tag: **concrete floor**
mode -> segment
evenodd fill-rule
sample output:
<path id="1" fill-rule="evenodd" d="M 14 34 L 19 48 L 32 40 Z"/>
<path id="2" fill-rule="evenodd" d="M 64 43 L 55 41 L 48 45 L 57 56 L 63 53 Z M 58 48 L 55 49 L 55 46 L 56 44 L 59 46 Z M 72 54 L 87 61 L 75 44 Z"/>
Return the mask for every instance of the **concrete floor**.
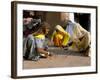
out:
<path id="1" fill-rule="evenodd" d="M 85 56 L 81 53 L 79 53 L 71 51 L 66 50 L 59 48 L 58 48 L 53 47 L 48 50 L 53 53 L 53 56 L 46 58 L 40 58 L 40 60 L 36 61 L 24 60 L 23 63 L 23 68 L 26 69 L 43 68 L 49 68 L 64 67 L 74 67 L 89 66 L 91 64 L 90 59 L 90 57 Z"/>

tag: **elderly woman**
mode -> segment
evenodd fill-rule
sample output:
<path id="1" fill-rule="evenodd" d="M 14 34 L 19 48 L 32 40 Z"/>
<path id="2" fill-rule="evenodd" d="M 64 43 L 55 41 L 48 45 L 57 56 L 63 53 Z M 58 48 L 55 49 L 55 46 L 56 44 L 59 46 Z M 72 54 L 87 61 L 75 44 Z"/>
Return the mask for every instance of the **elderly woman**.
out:
<path id="1" fill-rule="evenodd" d="M 49 24 L 45 22 L 41 23 L 40 26 L 38 26 L 39 28 L 37 31 L 32 34 L 30 34 L 27 38 L 24 48 L 26 49 L 24 49 L 25 59 L 27 56 L 27 59 L 30 59 L 34 61 L 39 60 L 40 57 L 45 57 L 46 59 L 49 55 L 50 57 L 50 52 L 48 52 L 46 48 L 47 48 L 47 44 L 45 42 L 45 38 L 46 40 L 45 35 L 49 34 L 48 33 L 49 29 Z"/>
<path id="2" fill-rule="evenodd" d="M 91 40 L 90 36 L 91 36 L 89 31 L 88 31 L 82 27 L 79 23 L 73 22 L 70 20 L 69 15 L 70 17 L 69 13 L 62 13 L 63 17 L 62 16 L 61 22 L 62 22 L 64 26 L 62 27 L 64 27 L 66 32 L 70 34 L 70 38 L 69 43 L 68 41 L 69 47 L 67 49 L 74 51 L 83 52 L 84 55 L 89 56 L 90 56 L 89 52 L 90 50 L 90 46 Z"/>
<path id="3" fill-rule="evenodd" d="M 72 31 L 71 38 L 72 43 L 73 42 L 71 47 L 68 49 L 71 49 L 77 51 L 84 51 L 89 47 L 90 43 L 90 32 L 89 32 L 83 28 L 80 24 L 76 23 L 74 23 L 74 27 Z M 68 30 L 68 26 L 66 30 L 67 30 L 67 33 L 69 29 L 70 30 L 69 28 Z M 71 27 L 71 26 L 70 25 L 70 27 Z"/>

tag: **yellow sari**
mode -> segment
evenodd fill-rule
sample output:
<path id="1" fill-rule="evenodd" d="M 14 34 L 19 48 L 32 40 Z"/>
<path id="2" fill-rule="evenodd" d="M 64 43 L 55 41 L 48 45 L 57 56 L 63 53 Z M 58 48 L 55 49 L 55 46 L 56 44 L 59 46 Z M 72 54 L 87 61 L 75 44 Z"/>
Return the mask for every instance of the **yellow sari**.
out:
<path id="1" fill-rule="evenodd" d="M 60 47 L 61 46 L 66 46 L 68 44 L 70 37 L 70 35 L 59 25 L 57 25 L 57 28 L 61 33 L 54 31 L 54 32 L 51 38 L 54 44 L 54 46 Z M 61 34 L 62 33 L 64 34 Z"/>

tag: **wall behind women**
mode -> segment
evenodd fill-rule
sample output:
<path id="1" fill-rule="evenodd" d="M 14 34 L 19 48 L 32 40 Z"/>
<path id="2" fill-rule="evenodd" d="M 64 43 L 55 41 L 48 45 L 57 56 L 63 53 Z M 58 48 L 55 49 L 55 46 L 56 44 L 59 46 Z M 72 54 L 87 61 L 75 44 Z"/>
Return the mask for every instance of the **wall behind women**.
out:
<path id="1" fill-rule="evenodd" d="M 0 0 L 0 80 L 15 80 L 10 78 L 10 73 L 11 73 L 11 0 Z M 99 22 L 100 22 L 100 17 L 99 14 L 100 14 L 100 6 L 99 6 L 100 5 L 100 0 L 24 0 L 24 1 L 35 1 L 35 2 L 49 2 L 49 3 L 61 3 L 62 4 L 64 3 L 64 4 L 94 5 L 94 6 L 97 5 L 98 6 L 98 26 L 100 26 Z M 100 77 L 99 76 L 100 76 L 100 69 L 98 69 L 99 70 L 99 73 L 98 74 L 92 74 L 90 75 L 89 73 L 88 75 L 73 75 L 73 76 L 60 76 L 60 77 L 45 77 L 45 78 L 34 78 L 34 79 L 33 78 L 22 79 L 22 80 L 87 80 L 88 79 L 88 80 L 100 80 Z M 98 49 L 99 49 L 100 46 L 100 37 L 98 37 Z M 99 30 L 100 30 L 100 27 L 98 27 L 98 36 L 100 34 L 100 31 Z M 100 58 L 98 58 L 98 63 L 100 63 Z M 100 68 L 100 64 L 98 64 L 98 67 Z M 98 57 L 100 57 L 100 54 L 98 54 Z M 98 53 L 100 52 L 100 51 L 98 50 Z M 18 1 L 18 0 L 15 0 Z M 20 79 L 19 79 L 20 80 Z"/>

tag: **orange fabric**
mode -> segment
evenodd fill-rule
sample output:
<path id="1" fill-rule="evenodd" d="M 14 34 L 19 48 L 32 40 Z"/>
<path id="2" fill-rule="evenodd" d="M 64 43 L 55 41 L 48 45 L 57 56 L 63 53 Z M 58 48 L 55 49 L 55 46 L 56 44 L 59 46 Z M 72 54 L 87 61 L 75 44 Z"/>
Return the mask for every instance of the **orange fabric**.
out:
<path id="1" fill-rule="evenodd" d="M 58 36 L 60 35 L 56 35 L 55 37 L 54 35 L 53 41 L 55 46 L 60 47 L 62 46 L 62 39 Z"/>

